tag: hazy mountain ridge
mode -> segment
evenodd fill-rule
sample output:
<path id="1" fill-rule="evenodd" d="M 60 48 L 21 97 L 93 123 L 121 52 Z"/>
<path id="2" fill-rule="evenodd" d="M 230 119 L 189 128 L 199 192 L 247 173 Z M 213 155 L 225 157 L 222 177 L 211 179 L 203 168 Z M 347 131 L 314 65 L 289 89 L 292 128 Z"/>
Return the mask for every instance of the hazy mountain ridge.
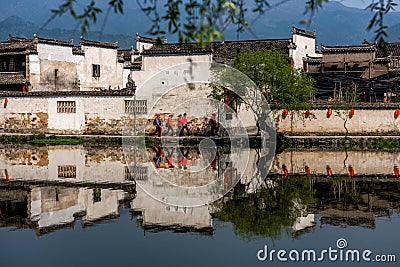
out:
<path id="1" fill-rule="evenodd" d="M 249 22 L 253 33 L 246 31 L 238 36 L 241 39 L 287 38 L 291 36 L 290 30 L 292 25 L 312 31 L 317 31 L 317 44 L 321 43 L 329 45 L 360 44 L 365 39 L 373 41 L 374 31 L 366 32 L 366 27 L 373 14 L 362 9 L 347 7 L 338 2 L 330 2 L 317 12 L 308 28 L 299 24 L 300 21 L 310 17 L 303 15 L 305 0 L 292 0 L 276 6 L 273 5 L 281 0 L 270 0 L 271 5 L 275 7 L 256 19 L 254 14 L 250 14 Z M 68 16 L 56 17 L 43 31 L 37 31 L 51 15 L 50 10 L 58 5 L 57 1 L 51 0 L 15 0 L 15 2 L 0 0 L 3 11 L 0 15 L 0 20 L 4 19 L 0 24 L 0 39 L 5 40 L 9 34 L 25 37 L 31 37 L 37 32 L 39 36 L 65 40 L 73 39 L 78 41 L 81 34 L 80 29 L 74 30 L 77 22 Z M 150 21 L 137 7 L 135 1 L 125 1 L 124 16 L 111 13 L 106 22 L 103 36 L 101 41 L 118 41 L 121 48 L 127 48 L 131 46 L 136 32 L 144 36 L 150 26 Z M 400 25 L 400 12 L 391 12 L 385 16 L 385 21 L 390 27 L 388 31 L 390 41 L 399 41 Z M 226 40 L 236 40 L 238 35 L 233 26 L 225 32 Z M 97 25 L 91 25 L 90 30 L 99 30 L 103 24 L 104 14 L 99 17 Z M 99 40 L 99 32 L 92 32 L 85 38 Z M 177 41 L 174 36 L 166 36 L 169 42 Z"/>
<path id="2" fill-rule="evenodd" d="M 5 20 L 0 22 L 0 40 L 4 41 L 8 38 L 9 34 L 18 37 L 33 38 L 33 35 L 36 34 L 40 37 L 45 38 L 49 38 L 63 40 L 74 40 L 75 45 L 79 45 L 81 34 L 79 30 L 55 29 L 43 29 L 39 31 L 40 27 L 17 16 L 11 16 Z M 125 34 L 106 34 L 106 33 L 102 35 L 101 41 L 112 42 L 118 42 L 120 48 L 129 48 L 133 43 L 133 36 Z M 96 40 L 100 41 L 100 37 L 100 32 L 89 32 L 86 38 L 92 40 Z"/>

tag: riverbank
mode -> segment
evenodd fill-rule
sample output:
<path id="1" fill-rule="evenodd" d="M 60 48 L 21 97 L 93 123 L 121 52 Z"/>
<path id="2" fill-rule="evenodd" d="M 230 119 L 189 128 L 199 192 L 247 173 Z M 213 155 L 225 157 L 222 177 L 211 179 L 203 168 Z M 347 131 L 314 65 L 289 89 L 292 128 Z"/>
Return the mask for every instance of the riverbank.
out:
<path id="1" fill-rule="evenodd" d="M 400 149 L 400 136 L 396 135 L 351 135 L 347 136 L 337 135 L 289 135 L 277 134 L 277 151 L 289 149 L 306 149 L 310 148 L 329 149 L 346 149 L 350 148 L 363 150 L 367 149 L 391 149 L 395 150 Z M 40 146 L 43 145 L 87 145 L 91 146 L 104 145 L 123 145 L 123 136 L 115 135 L 64 135 L 42 134 L 30 134 L 4 133 L 0 135 L 0 144 L 27 144 Z M 199 137 L 192 136 L 190 137 L 171 137 L 164 139 L 167 143 L 176 144 L 183 146 L 196 146 L 203 140 L 210 137 L 197 136 Z M 156 147 L 161 145 L 161 139 L 156 137 L 146 136 L 145 138 L 146 146 L 151 147 Z M 223 146 L 230 145 L 230 138 L 218 137 L 212 138 L 216 145 Z M 249 137 L 250 147 L 258 147 L 260 144 L 260 137 L 253 135 Z"/>

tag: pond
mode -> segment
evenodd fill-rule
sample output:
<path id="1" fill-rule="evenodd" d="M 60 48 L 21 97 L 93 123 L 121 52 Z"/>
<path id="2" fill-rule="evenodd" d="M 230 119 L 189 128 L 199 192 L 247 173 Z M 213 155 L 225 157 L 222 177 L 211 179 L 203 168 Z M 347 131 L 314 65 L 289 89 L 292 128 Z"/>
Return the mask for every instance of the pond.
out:
<path id="1" fill-rule="evenodd" d="M 130 167 L 121 146 L 52 146 L 2 145 L 0 153 L 0 246 L 1 266 L 132 266 L 136 265 L 155 266 L 318 266 L 323 262 L 324 266 L 364 266 L 367 262 L 369 266 L 396 266 L 400 256 L 398 241 L 400 237 L 400 189 L 398 165 L 400 158 L 397 150 L 351 150 L 347 151 L 310 149 L 288 150 L 276 154 L 269 166 L 269 173 L 265 178 L 258 170 L 260 152 L 256 149 L 249 149 L 246 171 L 232 171 L 232 166 L 224 162 L 224 147 L 216 147 L 214 154 L 205 157 L 204 151 L 192 147 L 159 149 L 146 149 L 147 154 L 136 154 L 134 168 Z M 149 195 L 146 182 L 154 175 L 153 170 L 164 174 L 168 181 L 179 186 L 203 186 L 210 183 L 214 174 L 225 173 L 221 186 L 228 191 L 225 195 L 205 205 L 192 206 L 176 205 Z M 206 174 L 196 175 L 201 168 Z M 239 174 L 242 178 L 236 183 Z"/>

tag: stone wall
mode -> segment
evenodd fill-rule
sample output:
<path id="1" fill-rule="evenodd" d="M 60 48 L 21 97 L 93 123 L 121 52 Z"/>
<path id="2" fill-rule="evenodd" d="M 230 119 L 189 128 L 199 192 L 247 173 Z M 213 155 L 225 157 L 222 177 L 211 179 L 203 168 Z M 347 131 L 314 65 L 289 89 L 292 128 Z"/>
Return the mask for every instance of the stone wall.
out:
<path id="1" fill-rule="evenodd" d="M 366 135 L 372 135 L 391 134 L 398 135 L 400 132 L 400 118 L 395 118 L 394 114 L 395 114 L 396 107 L 393 106 L 381 109 L 368 109 L 360 107 L 354 109 L 354 116 L 350 117 L 349 114 L 350 108 L 337 110 L 333 109 L 331 117 L 327 115 L 327 108 L 321 108 L 313 110 L 310 110 L 310 115 L 306 118 L 305 111 L 289 111 L 288 116 L 283 116 L 283 110 L 277 110 L 273 111 L 274 116 L 278 132 L 286 134 L 296 134 L 305 135 L 309 134 L 313 135 L 318 134 L 345 134 L 346 132 L 344 125 L 345 121 L 349 132 L 349 134 Z"/>
<path id="2" fill-rule="evenodd" d="M 100 134 L 113 135 L 122 134 L 122 130 L 124 123 L 128 123 L 133 118 L 125 113 L 125 101 L 132 98 L 129 96 L 90 96 L 78 95 L 76 96 L 52 96 L 22 97 L 0 97 L 0 131 L 8 133 L 39 133 L 62 134 Z M 75 102 L 75 112 L 69 113 L 58 112 L 58 101 L 70 101 Z M 137 122 L 148 121 L 138 116 Z M 5 105 L 6 98 L 8 102 Z"/>
<path id="3" fill-rule="evenodd" d="M 282 174 L 282 165 L 286 165 L 286 166 L 291 174 L 305 174 L 305 166 L 309 167 L 312 174 L 325 175 L 327 174 L 327 165 L 331 168 L 334 174 L 349 174 L 348 169 L 351 165 L 357 175 L 380 175 L 390 175 L 394 174 L 393 170 L 394 166 L 400 164 L 400 154 L 396 151 L 358 151 L 352 150 L 347 152 L 343 151 L 285 151 L 276 155 L 272 166 L 270 170 L 270 174 Z"/>

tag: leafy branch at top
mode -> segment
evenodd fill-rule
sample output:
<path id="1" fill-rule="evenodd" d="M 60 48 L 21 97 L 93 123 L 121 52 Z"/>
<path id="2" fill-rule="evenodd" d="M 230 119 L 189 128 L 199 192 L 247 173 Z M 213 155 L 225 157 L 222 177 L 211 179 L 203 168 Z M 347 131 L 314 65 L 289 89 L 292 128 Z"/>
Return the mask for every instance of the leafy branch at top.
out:
<path id="1" fill-rule="evenodd" d="M 167 34 L 172 34 L 177 36 L 180 43 L 192 42 L 196 42 L 201 44 L 206 41 L 212 41 L 216 39 L 224 40 L 224 34 L 228 27 L 235 27 L 238 33 L 242 32 L 246 29 L 251 30 L 248 21 L 249 16 L 258 18 L 266 12 L 281 4 L 295 0 L 282 0 L 271 5 L 268 0 L 194 0 L 167 0 L 163 1 L 153 0 L 135 0 L 140 9 L 151 21 L 148 33 L 154 36 L 161 38 Z M 92 0 L 88 5 L 82 9 L 78 4 L 84 0 L 64 0 L 58 8 L 52 10 L 53 16 L 46 21 L 42 28 L 46 27 L 55 17 L 70 14 L 72 18 L 78 21 L 81 28 L 82 33 L 86 34 L 91 24 L 96 22 L 99 14 L 103 12 L 96 4 L 96 0 Z M 371 4 L 366 8 L 374 13 L 366 30 L 375 30 L 375 38 L 380 44 L 384 42 L 387 35 L 386 31 L 388 27 L 384 23 L 384 16 L 389 12 L 393 10 L 397 4 L 392 0 L 371 0 Z M 310 24 L 315 13 L 326 4 L 330 0 L 308 0 L 305 4 L 304 14 L 309 14 L 309 19 L 301 22 L 306 24 Z M 124 10 L 123 5 L 125 0 L 112 0 L 108 2 L 108 7 L 105 16 L 102 29 L 103 31 L 110 9 L 119 14 L 123 14 Z"/>

